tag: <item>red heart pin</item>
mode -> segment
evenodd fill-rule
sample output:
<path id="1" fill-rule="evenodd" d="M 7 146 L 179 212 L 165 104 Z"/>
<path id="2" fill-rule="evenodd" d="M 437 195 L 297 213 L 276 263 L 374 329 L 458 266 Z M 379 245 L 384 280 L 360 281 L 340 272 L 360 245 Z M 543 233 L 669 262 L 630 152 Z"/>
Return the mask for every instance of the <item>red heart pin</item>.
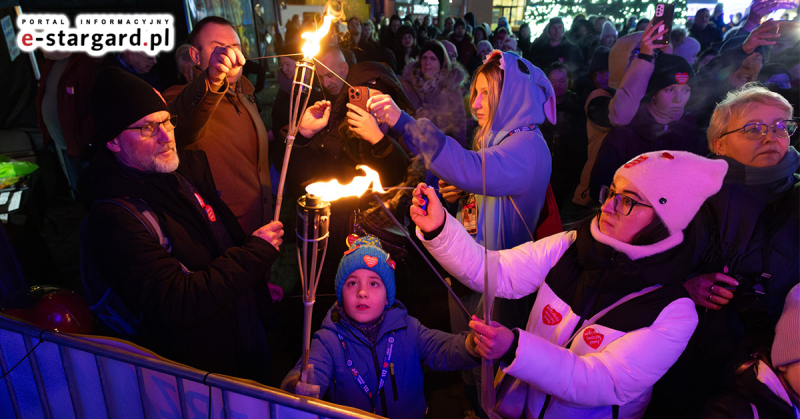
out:
<path id="1" fill-rule="evenodd" d="M 662 157 L 666 159 L 673 160 L 674 158 L 674 156 L 667 152 L 663 152 L 662 155 Z"/>
<path id="2" fill-rule="evenodd" d="M 366 255 L 363 258 L 363 259 L 367 266 L 371 268 L 375 266 L 379 261 L 377 257 Z"/>
<path id="3" fill-rule="evenodd" d="M 348 247 L 351 247 L 355 241 L 360 237 L 355 234 L 351 234 L 347 236 L 346 241 Z"/>
<path id="4" fill-rule="evenodd" d="M 554 309 L 549 305 L 546 305 L 542 312 L 542 316 L 544 324 L 552 326 L 560 323 L 562 319 L 562 315 Z"/>
<path id="5" fill-rule="evenodd" d="M 592 328 L 587 328 L 584 333 L 584 340 L 587 344 L 594 349 L 597 349 L 601 344 L 603 340 L 604 336 Z"/>
<path id="6" fill-rule="evenodd" d="M 685 72 L 675 73 L 675 79 L 678 83 L 682 85 L 687 83 L 689 78 L 689 74 Z"/>
<path id="7" fill-rule="evenodd" d="M 390 259 L 387 262 L 388 265 L 393 269 L 397 268 L 396 267 L 396 265 L 394 261 Z"/>

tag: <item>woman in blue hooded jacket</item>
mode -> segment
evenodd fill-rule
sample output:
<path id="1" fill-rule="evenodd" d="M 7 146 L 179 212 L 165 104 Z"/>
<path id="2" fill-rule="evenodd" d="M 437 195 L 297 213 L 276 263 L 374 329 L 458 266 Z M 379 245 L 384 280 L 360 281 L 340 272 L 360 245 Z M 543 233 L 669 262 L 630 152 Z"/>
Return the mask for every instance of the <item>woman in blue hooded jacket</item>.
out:
<path id="1" fill-rule="evenodd" d="M 415 120 L 396 106 L 389 96 L 384 95 L 372 97 L 367 105 L 381 122 L 386 122 L 403 135 L 411 151 L 423 157 L 427 169 L 447 183 L 474 196 L 475 200 L 467 204 L 477 212 L 477 224 L 471 230 L 477 242 L 492 250 L 508 249 L 530 240 L 544 203 L 551 170 L 550 152 L 538 126 L 547 119 L 555 123 L 555 96 L 551 84 L 543 72 L 526 60 L 514 54 L 494 51 L 477 71 L 471 89 L 471 107 L 480 127 L 475 139 L 475 150 L 466 150 L 426 119 Z M 483 196 L 483 170 L 481 149 L 485 143 L 486 197 Z M 485 213 L 481 213 L 484 199 L 486 200 Z M 484 225 L 488 221 L 488 228 L 484 238 Z"/>
<path id="2" fill-rule="evenodd" d="M 457 217 L 476 241 L 490 250 L 508 249 L 532 240 L 545 199 L 551 171 L 551 155 L 538 126 L 547 120 L 556 123 L 555 94 L 546 74 L 526 60 L 512 53 L 494 51 L 476 72 L 472 83 L 470 100 L 471 110 L 480 127 L 474 141 L 474 150 L 466 150 L 455 140 L 448 137 L 428 119 L 415 120 L 396 106 L 387 95 L 370 98 L 368 105 L 379 121 L 384 121 L 401 133 L 412 152 L 421 156 L 427 169 L 451 187 L 441 193 L 447 199 L 449 194 L 465 192 Z M 528 299 L 514 300 L 495 299 L 492 319 L 510 327 L 524 327 L 530 309 Z M 459 317 L 455 303 L 450 301 L 452 332 L 467 330 L 468 319 Z M 482 294 L 474 293 L 460 297 L 471 312 L 480 311 Z M 475 386 L 479 387 L 480 373 L 474 371 Z M 483 162 L 484 152 L 486 180 L 484 193 Z M 468 375 L 464 380 L 471 388 L 473 379 Z"/>

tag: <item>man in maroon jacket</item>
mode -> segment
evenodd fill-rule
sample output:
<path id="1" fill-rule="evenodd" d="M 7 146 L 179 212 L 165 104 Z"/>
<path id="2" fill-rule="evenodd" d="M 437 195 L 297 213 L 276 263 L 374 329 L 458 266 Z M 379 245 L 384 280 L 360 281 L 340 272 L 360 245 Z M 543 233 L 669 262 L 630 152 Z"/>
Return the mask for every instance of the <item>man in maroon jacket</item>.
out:
<path id="1" fill-rule="evenodd" d="M 241 42 L 235 30 L 227 20 L 217 17 L 206 17 L 194 27 L 190 40 L 190 54 L 196 65 L 194 81 L 184 86 L 174 86 L 163 93 L 172 113 L 178 115 L 181 122 L 175 133 L 177 145 L 180 150 L 205 150 L 220 192 L 222 200 L 231 208 L 245 232 L 249 234 L 270 221 L 274 212 L 269 168 L 267 131 L 255 105 L 254 86 L 241 74 L 245 59 L 241 51 Z"/>

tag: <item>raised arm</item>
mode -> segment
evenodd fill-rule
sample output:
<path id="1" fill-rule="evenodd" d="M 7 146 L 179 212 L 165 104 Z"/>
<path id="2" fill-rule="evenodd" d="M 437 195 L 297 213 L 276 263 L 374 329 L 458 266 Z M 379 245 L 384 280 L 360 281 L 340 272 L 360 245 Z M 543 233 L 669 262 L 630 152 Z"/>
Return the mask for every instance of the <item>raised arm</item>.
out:
<path id="1" fill-rule="evenodd" d="M 179 116 L 179 122 L 175 135 L 177 146 L 182 149 L 204 137 L 206 125 L 224 96 L 229 87 L 227 75 L 244 65 L 245 60 L 241 52 L 235 48 L 219 46 L 215 48 L 209 60 L 209 67 L 199 75 L 189 84 L 182 88 L 177 87 L 167 90 L 164 95 L 172 113 Z"/>
<path id="2" fill-rule="evenodd" d="M 626 70 L 619 87 L 608 105 L 609 119 L 613 126 L 624 126 L 630 123 L 639 109 L 639 104 L 644 97 L 649 80 L 654 70 L 654 58 L 650 62 L 635 56 Z M 652 57 L 656 50 L 665 48 L 667 46 L 652 43 L 658 38 L 667 33 L 667 29 L 657 33 L 658 27 L 653 27 L 649 24 L 643 33 L 640 44 L 640 53 L 643 57 L 648 56 Z"/>
<path id="3" fill-rule="evenodd" d="M 423 191 L 418 187 L 413 193 L 411 216 L 418 227 L 417 234 L 425 246 L 442 266 L 457 279 L 475 291 L 483 292 L 484 287 L 484 248 L 474 240 L 457 220 L 445 212 L 433 189 L 427 188 Z M 575 239 L 575 232 L 571 231 L 557 234 L 535 242 L 528 242 L 511 249 L 488 252 L 490 276 L 496 278 L 496 295 L 503 298 L 514 299 L 524 297 L 538 290 L 547 274 Z M 421 209 L 421 196 L 423 192 L 428 201 L 427 212 Z"/>

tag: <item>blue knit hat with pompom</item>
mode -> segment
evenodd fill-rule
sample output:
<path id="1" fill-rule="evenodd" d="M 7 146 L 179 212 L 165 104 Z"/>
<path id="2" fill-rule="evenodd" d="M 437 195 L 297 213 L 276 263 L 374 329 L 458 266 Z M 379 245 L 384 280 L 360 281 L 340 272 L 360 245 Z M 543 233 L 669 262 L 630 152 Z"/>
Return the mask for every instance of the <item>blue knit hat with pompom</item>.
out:
<path id="1" fill-rule="evenodd" d="M 394 302 L 396 289 L 395 284 L 395 262 L 391 259 L 389 254 L 382 250 L 379 239 L 374 236 L 366 236 L 362 237 L 352 234 L 347 238 L 348 248 L 340 262 L 335 279 L 335 288 L 339 306 L 343 305 L 342 290 L 346 279 L 353 272 L 359 269 L 366 269 L 374 272 L 379 275 L 386 289 L 388 307 L 392 306 Z"/>

